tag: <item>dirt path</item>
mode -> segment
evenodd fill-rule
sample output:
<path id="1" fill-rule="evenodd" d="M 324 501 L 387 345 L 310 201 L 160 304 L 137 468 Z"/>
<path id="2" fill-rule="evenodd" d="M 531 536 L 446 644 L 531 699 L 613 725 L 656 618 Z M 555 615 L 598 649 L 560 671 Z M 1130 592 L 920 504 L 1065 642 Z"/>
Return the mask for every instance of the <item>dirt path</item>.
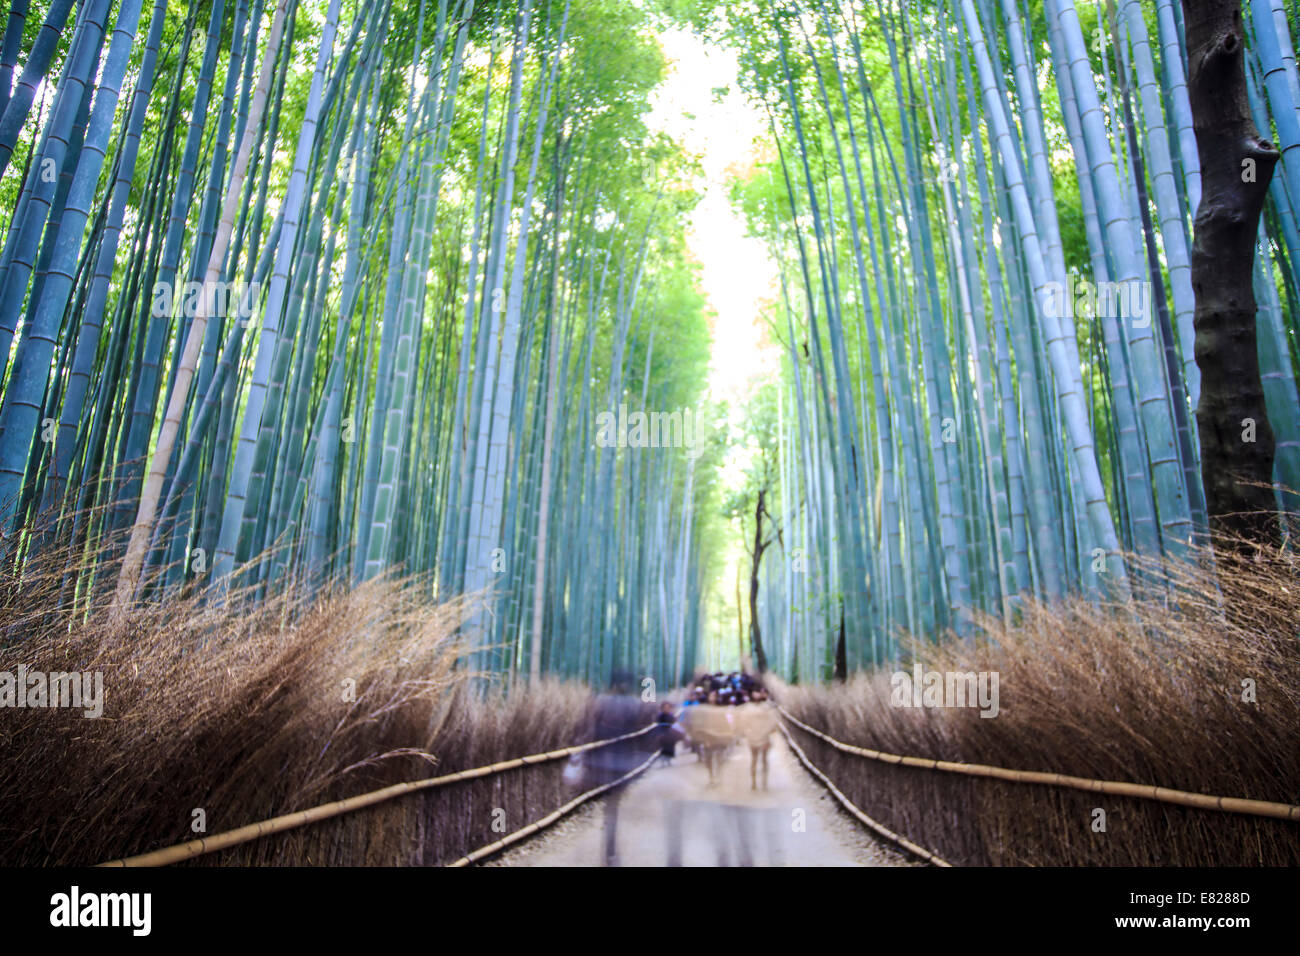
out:
<path id="1" fill-rule="evenodd" d="M 682 866 L 748 865 L 767 866 L 913 866 L 907 857 L 871 838 L 861 825 L 844 814 L 826 791 L 803 771 L 783 740 L 774 735 L 770 763 L 769 790 L 755 793 L 750 786 L 748 749 L 734 747 L 722 767 L 717 785 L 710 788 L 706 768 L 690 753 L 677 757 L 672 767 L 654 766 L 627 787 L 618 806 L 617 846 L 620 866 L 666 866 L 673 830 L 679 830 Z M 504 866 L 594 866 L 603 861 L 605 805 L 598 801 L 588 804 L 541 835 L 485 864 Z"/>

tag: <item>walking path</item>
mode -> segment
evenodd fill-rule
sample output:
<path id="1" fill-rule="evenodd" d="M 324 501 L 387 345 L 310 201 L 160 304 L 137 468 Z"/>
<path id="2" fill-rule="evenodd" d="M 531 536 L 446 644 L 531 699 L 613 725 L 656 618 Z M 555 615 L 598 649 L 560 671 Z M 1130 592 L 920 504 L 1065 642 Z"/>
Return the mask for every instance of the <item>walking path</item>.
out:
<path id="1" fill-rule="evenodd" d="M 620 866 L 663 866 L 668 864 L 671 840 L 680 846 L 680 864 L 687 866 L 914 866 L 907 856 L 875 840 L 864 828 L 842 812 L 823 788 L 805 773 L 780 737 L 773 735 L 768 790 L 752 791 L 748 748 L 734 747 L 723 763 L 717 784 L 710 787 L 705 766 L 681 746 L 673 766 L 654 766 L 627 787 L 619 803 L 617 839 Z M 485 864 L 505 866 L 598 866 L 603 860 L 605 805 L 597 800 L 526 843 Z"/>

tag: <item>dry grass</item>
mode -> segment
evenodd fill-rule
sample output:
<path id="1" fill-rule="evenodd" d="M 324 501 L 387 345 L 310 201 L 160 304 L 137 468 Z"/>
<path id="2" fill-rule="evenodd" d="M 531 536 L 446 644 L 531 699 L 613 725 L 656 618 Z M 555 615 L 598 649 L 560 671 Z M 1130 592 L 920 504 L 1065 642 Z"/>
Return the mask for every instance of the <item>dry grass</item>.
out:
<path id="1" fill-rule="evenodd" d="M 104 717 L 90 720 L 70 709 L 0 709 L 0 865 L 88 864 L 192 839 L 193 810 L 204 810 L 208 834 L 395 783 L 459 770 L 585 740 L 592 693 L 580 685 L 554 682 L 482 696 L 459 663 L 458 606 L 429 604 L 427 582 L 382 580 L 304 600 L 285 594 L 252 606 L 235 594 L 225 610 L 180 596 L 142 607 L 114 625 L 100 610 L 80 619 L 59 611 L 64 564 L 28 565 L 20 585 L 0 588 L 0 670 L 101 671 L 106 699 Z M 1104 607 L 1077 600 L 1050 608 L 1030 604 L 1014 629 L 984 620 L 986 640 L 911 645 L 926 670 L 998 671 L 1001 714 L 992 720 L 972 710 L 892 708 L 888 674 L 863 675 L 842 686 L 780 689 L 780 698 L 798 717 L 844 741 L 886 751 L 1294 803 L 1300 802 L 1300 563 L 1286 555 L 1264 564 L 1221 561 L 1217 579 L 1192 566 L 1164 575 L 1149 569 L 1133 605 Z M 956 863 L 1041 865 L 1300 864 L 1300 825 L 1073 791 L 893 767 L 842 754 L 796 730 L 811 757 L 870 815 Z M 200 858 L 193 864 L 426 865 L 446 862 L 542 816 L 573 794 L 561 781 L 562 760 L 430 791 Z M 1106 833 L 1091 830 L 1096 806 L 1107 810 Z M 1257 703 L 1241 701 L 1245 679 L 1255 681 Z M 344 680 L 355 680 L 355 700 L 345 700 Z"/>
<path id="2" fill-rule="evenodd" d="M 833 687 L 782 687 L 779 698 L 797 717 L 846 743 L 901 754 L 1151 784 L 1211 794 L 1300 804 L 1300 561 L 1286 554 L 1266 563 L 1221 560 L 1217 579 L 1193 565 L 1162 573 L 1148 567 L 1131 607 L 1097 607 L 1080 598 L 1054 607 L 1029 605 L 1015 628 L 985 619 L 986 641 L 910 642 L 911 654 L 927 671 L 997 671 L 1001 713 L 984 719 L 973 709 L 921 709 L 890 706 L 890 673 L 876 672 Z M 1293 865 L 1300 863 L 1300 824 L 1207 811 L 1052 787 L 981 779 L 888 765 L 845 754 L 797 729 L 793 731 L 814 761 L 868 814 L 953 862 L 971 865 Z M 1093 809 L 1106 810 L 1106 832 L 1093 832 Z M 1244 680 L 1255 681 L 1256 703 L 1242 701 Z"/>
<path id="3" fill-rule="evenodd" d="M 106 702 L 103 717 L 87 720 L 79 710 L 52 708 L 0 709 L 0 866 L 90 864 L 193 839 L 194 810 L 203 810 L 208 834 L 403 781 L 433 776 L 574 743 L 585 731 L 592 693 L 580 685 L 550 681 L 536 687 L 482 695 L 459 664 L 463 650 L 454 638 L 460 607 L 429 604 L 427 582 L 382 580 L 304 600 L 284 595 L 252 606 L 235 595 L 227 609 L 213 610 L 194 598 L 173 598 L 140 608 L 115 624 L 101 610 L 82 621 L 51 611 L 63 580 L 60 562 L 26 568 L 21 586 L 2 589 L 0 610 L 0 671 L 101 671 Z M 425 792 L 197 859 L 193 864 L 424 865 L 447 862 L 548 812 L 572 794 L 561 780 L 563 760 Z M 348 680 L 355 681 L 354 700 L 345 699 Z"/>

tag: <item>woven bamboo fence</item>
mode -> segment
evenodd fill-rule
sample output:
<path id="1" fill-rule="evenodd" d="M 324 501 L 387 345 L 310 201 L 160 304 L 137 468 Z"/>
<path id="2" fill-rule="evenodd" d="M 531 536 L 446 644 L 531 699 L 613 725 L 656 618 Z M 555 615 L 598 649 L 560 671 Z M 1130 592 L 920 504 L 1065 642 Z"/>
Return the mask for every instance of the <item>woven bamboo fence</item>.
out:
<path id="1" fill-rule="evenodd" d="M 1098 780 L 1050 772 L 1018 770 L 986 765 L 948 761 L 893 754 L 843 743 L 795 718 L 785 708 L 778 705 L 781 714 L 793 724 L 840 751 L 884 763 L 952 773 L 1024 783 L 1062 787 L 1097 793 L 1134 797 L 1201 809 L 1259 816 L 1285 820 L 1300 820 L 1300 806 L 1260 800 L 1195 793 L 1147 784 Z"/>
<path id="2" fill-rule="evenodd" d="M 529 755 L 437 777 L 400 783 L 366 793 L 254 823 L 242 827 L 134 856 L 101 863 L 101 867 L 143 867 L 164 866 L 348 813 L 405 795 L 458 782 L 487 776 L 523 766 L 553 761 L 643 735 L 657 726 L 651 723 L 645 728 L 615 737 L 537 754 Z"/>
<path id="3" fill-rule="evenodd" d="M 879 835 L 902 847 L 911 853 L 938 867 L 951 867 L 952 864 L 925 848 L 879 823 L 864 812 L 848 799 L 830 779 L 818 768 L 814 765 L 783 724 L 777 725 L 792 750 L 803 766 L 820 781 L 850 814 Z"/>
<path id="4" fill-rule="evenodd" d="M 657 752 L 652 754 L 642 764 L 615 780 L 587 791 L 558 808 L 553 812 L 502 838 L 448 864 L 449 867 L 465 867 L 484 858 L 492 855 L 528 837 L 553 824 L 585 802 L 632 779 L 648 768 L 660 756 Z"/>

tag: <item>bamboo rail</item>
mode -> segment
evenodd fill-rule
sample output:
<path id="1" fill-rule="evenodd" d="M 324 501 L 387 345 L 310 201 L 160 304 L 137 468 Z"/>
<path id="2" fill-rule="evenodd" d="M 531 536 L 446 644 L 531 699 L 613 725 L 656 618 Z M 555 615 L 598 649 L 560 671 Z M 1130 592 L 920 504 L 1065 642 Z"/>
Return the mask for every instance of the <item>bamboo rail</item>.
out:
<path id="1" fill-rule="evenodd" d="M 637 776 L 649 767 L 659 756 L 657 749 L 642 764 L 615 780 L 581 794 L 545 816 L 499 840 L 478 849 L 446 865 L 450 867 L 464 867 L 493 854 L 553 824 L 585 802 Z M 659 725 L 655 723 L 633 734 L 611 739 L 607 743 L 645 733 Z M 680 717 L 682 712 L 680 708 L 674 714 L 675 719 Z"/>
<path id="2" fill-rule="evenodd" d="M 646 770 L 659 756 L 657 750 L 640 765 L 618 779 L 592 789 L 566 803 L 549 814 L 506 836 L 499 840 L 478 849 L 446 865 L 450 867 L 465 867 L 485 857 L 492 855 L 554 823 L 586 801 L 631 779 Z"/>
<path id="3" fill-rule="evenodd" d="M 801 764 L 822 783 L 849 813 L 878 834 L 895 843 L 917 856 L 938 867 L 949 868 L 954 865 L 932 852 L 884 826 L 869 816 L 849 800 L 823 772 L 815 766 L 795 741 L 783 723 L 778 723 L 779 728 Z"/>
<path id="4" fill-rule="evenodd" d="M 1104 781 L 1049 772 L 1016 770 L 988 765 L 965 763 L 899 755 L 846 744 L 802 722 L 778 704 L 778 709 L 790 722 L 843 752 L 885 763 L 1016 782 L 1056 786 L 1107 794 L 1134 797 L 1202 809 L 1245 814 L 1287 820 L 1300 820 L 1300 806 L 1260 800 L 1209 795 L 1150 785 L 1116 781 Z"/>
<path id="5" fill-rule="evenodd" d="M 548 762 L 645 734 L 658 725 L 651 724 L 644 728 L 612 738 L 521 757 L 433 778 L 396 784 L 377 790 L 247 825 L 242 827 L 142 854 L 100 863 L 100 867 L 140 867 L 163 866 L 252 841 L 268 835 L 289 830 L 354 811 L 410 793 L 486 776 L 523 766 Z"/>

